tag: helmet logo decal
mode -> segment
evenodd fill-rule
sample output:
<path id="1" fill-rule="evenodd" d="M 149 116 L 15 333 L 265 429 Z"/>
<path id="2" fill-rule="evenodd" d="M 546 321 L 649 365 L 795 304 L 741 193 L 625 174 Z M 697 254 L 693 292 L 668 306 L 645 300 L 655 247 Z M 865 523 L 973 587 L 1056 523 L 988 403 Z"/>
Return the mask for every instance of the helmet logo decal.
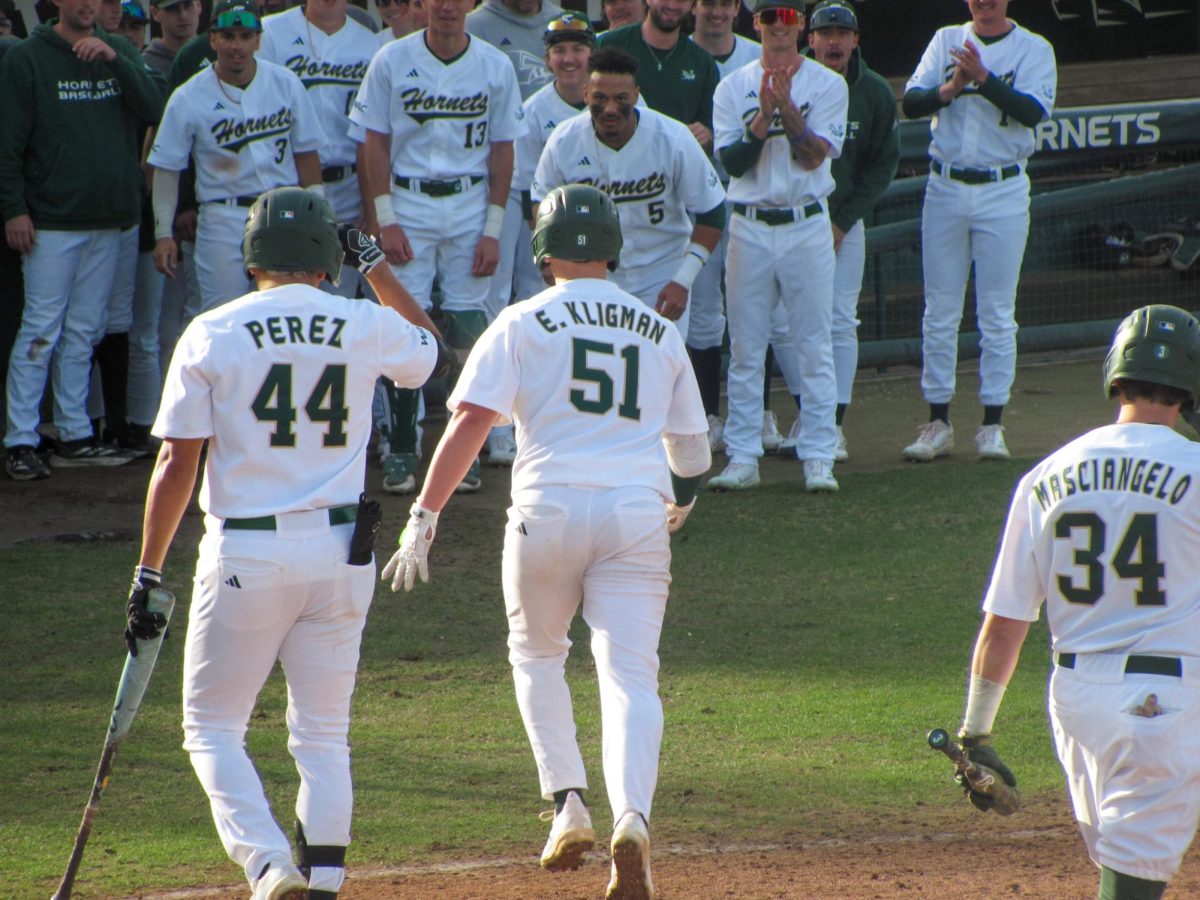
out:
<path id="1" fill-rule="evenodd" d="M 290 209 L 286 210 L 282 210 L 280 214 L 280 218 L 284 220 L 293 220 L 295 217 L 295 211 Z"/>
<path id="2" fill-rule="evenodd" d="M 1166 345 L 1160 344 L 1155 346 L 1154 351 L 1154 356 L 1158 359 L 1163 360 L 1167 358 L 1169 354 L 1169 349 Z"/>
<path id="3" fill-rule="evenodd" d="M 1160 321 L 1157 323 L 1159 330 L 1170 331 L 1176 331 L 1176 323 L 1172 321 Z"/>

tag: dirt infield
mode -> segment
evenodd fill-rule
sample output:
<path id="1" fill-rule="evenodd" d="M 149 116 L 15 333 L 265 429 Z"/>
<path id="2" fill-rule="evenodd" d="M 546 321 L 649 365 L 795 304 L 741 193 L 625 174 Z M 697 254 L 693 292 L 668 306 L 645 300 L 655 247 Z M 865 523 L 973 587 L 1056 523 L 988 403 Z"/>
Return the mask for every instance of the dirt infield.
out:
<path id="1" fill-rule="evenodd" d="M 655 822 L 654 875 L 660 897 L 669 900 L 700 898 L 883 898 L 951 895 L 958 898 L 1026 897 L 1071 900 L 1095 897 L 1097 876 L 1075 828 L 1065 790 L 1009 819 L 980 815 L 965 804 L 940 819 L 927 810 L 895 811 L 881 818 L 831 822 L 759 846 L 673 845 L 669 820 Z M 0 484 L 0 547 L 96 540 L 138 541 L 149 462 L 107 470 L 56 469 L 49 482 Z M 341 896 L 347 900 L 420 900 L 426 898 L 507 900 L 601 898 L 607 880 L 606 827 L 597 822 L 601 845 L 578 872 L 551 875 L 537 869 L 538 847 L 527 847 L 525 856 L 505 859 L 437 859 L 429 863 L 372 869 L 355 866 Z M 1023 362 L 1007 421 L 1009 443 L 1015 456 L 1035 458 L 1112 415 L 1101 395 L 1097 353 L 1049 364 L 1049 357 Z M 900 448 L 912 438 L 925 413 L 913 371 L 882 374 L 862 373 L 846 429 L 853 459 L 838 474 L 901 468 Z M 960 430 L 955 457 L 935 465 L 975 465 L 972 438 L 979 413 L 974 374 L 963 372 L 955 414 Z M 498 510 L 507 505 L 507 475 L 486 468 L 484 490 L 454 502 Z M 1200 897 L 1200 850 L 1194 848 L 1167 897 Z M 246 897 L 243 885 L 136 895 L 141 897 L 182 898 Z M 199 512 L 192 505 L 174 550 L 176 560 L 189 559 L 200 531 Z M 761 466 L 764 481 L 801 480 L 795 461 L 769 459 Z M 395 534 L 404 522 L 407 500 L 387 497 L 384 533 Z M 790 399 L 780 393 L 775 404 L 784 428 L 791 422 Z M 375 462 L 368 467 L 368 488 L 378 496 L 380 473 Z M 435 426 L 427 436 L 427 451 L 438 430 Z M 721 823 L 713 822 L 713 834 L 720 835 Z"/>

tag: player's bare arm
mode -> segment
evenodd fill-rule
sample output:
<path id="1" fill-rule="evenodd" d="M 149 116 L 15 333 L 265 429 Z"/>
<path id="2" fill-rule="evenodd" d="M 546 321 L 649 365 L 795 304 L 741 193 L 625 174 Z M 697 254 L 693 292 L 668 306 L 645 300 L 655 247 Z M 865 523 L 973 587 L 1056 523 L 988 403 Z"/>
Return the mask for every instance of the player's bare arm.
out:
<path id="1" fill-rule="evenodd" d="M 951 55 L 956 61 L 955 68 L 950 79 L 939 86 L 938 91 L 939 98 L 943 104 L 949 104 L 971 84 L 972 78 L 960 61 L 955 55 L 956 51 L 952 50 Z M 978 56 L 978 50 L 975 55 Z"/>
<path id="2" fill-rule="evenodd" d="M 463 403 L 453 413 L 445 432 L 434 453 L 422 490 L 418 496 L 417 503 L 426 509 L 440 513 L 478 455 L 490 430 L 496 424 L 497 412 L 471 403 Z"/>
<path id="3" fill-rule="evenodd" d="M 790 145 L 797 160 L 805 170 L 815 170 L 823 163 L 831 148 L 827 141 L 810 130 L 806 118 L 790 97 L 790 90 L 783 91 L 777 81 L 776 90 L 781 99 L 779 108 L 781 120 Z M 778 80 L 781 76 L 778 71 L 773 77 Z M 787 80 L 790 86 L 790 75 Z"/>
<path id="4" fill-rule="evenodd" d="M 322 184 L 321 165 L 317 151 L 295 152 L 294 159 L 299 185 L 306 188 Z"/>
<path id="5" fill-rule="evenodd" d="M 972 674 L 1002 685 L 1007 685 L 1018 663 L 1020 652 L 1031 623 L 986 612 L 975 646 L 972 665 Z"/>
<path id="6" fill-rule="evenodd" d="M 707 154 L 713 153 L 713 144 L 714 138 L 712 130 L 699 121 L 691 123 L 687 126 L 689 130 Z"/>
<path id="7" fill-rule="evenodd" d="M 759 88 L 759 107 L 749 125 L 749 131 L 755 137 L 764 141 L 768 136 L 770 125 L 774 117 L 778 112 L 778 99 L 773 90 L 771 82 L 771 70 L 764 69 Z"/>
<path id="8" fill-rule="evenodd" d="M 486 277 L 495 273 L 499 260 L 499 236 L 512 179 L 514 160 L 514 146 L 512 141 L 491 142 L 488 160 L 488 209 L 484 230 L 476 246 L 471 275 L 478 277 Z"/>
<path id="9" fill-rule="evenodd" d="M 22 254 L 27 254 L 32 250 L 36 235 L 35 229 L 30 216 L 26 214 L 13 217 L 5 222 L 5 235 L 8 246 L 15 252 Z"/>
<path id="10" fill-rule="evenodd" d="M 698 221 L 693 230 L 690 243 L 682 263 L 674 278 L 665 285 L 659 292 L 655 306 L 656 312 L 673 321 L 678 320 L 685 311 L 694 279 L 720 241 L 723 229 L 712 225 L 702 224 Z M 719 210 L 724 213 L 723 203 Z"/>
<path id="11" fill-rule="evenodd" d="M 377 221 L 380 245 L 389 263 L 402 266 L 413 258 L 412 248 L 403 229 L 397 222 L 392 204 L 390 156 L 390 135 L 367 128 L 363 151 L 365 169 L 359 171 L 366 181 L 365 190 L 369 191 L 370 203 Z"/>
<path id="12" fill-rule="evenodd" d="M 171 542 L 189 502 L 194 488 L 204 439 L 165 438 L 162 443 L 148 490 L 144 516 L 142 546 L 139 564 L 161 571 Z"/>
<path id="13" fill-rule="evenodd" d="M 378 235 L 378 223 L 375 215 L 373 198 L 370 193 L 366 177 L 362 176 L 357 179 L 361 198 L 361 212 L 359 221 L 356 223 L 361 230 L 372 235 Z M 356 149 L 356 165 L 359 173 L 365 173 L 367 169 L 365 144 L 359 143 Z"/>

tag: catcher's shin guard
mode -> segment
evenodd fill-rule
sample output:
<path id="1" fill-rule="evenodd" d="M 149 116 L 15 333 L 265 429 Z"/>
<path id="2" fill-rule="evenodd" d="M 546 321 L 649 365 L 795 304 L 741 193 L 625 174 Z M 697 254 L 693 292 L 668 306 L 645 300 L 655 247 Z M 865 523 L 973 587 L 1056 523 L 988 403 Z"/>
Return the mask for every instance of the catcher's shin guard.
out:
<path id="1" fill-rule="evenodd" d="M 388 429 L 389 451 L 392 455 L 402 453 L 417 454 L 417 422 L 419 401 L 417 390 L 396 387 L 392 382 L 387 381 L 385 388 L 388 399 L 389 427 Z"/>
<path id="2" fill-rule="evenodd" d="M 309 845 L 306 839 L 302 823 L 297 820 L 295 824 L 295 835 L 299 858 L 298 867 L 306 879 L 310 881 L 308 896 L 309 900 L 334 900 L 344 878 L 344 872 L 322 872 L 314 876 L 314 869 L 336 869 L 343 870 L 346 850 L 346 846 L 324 845 Z M 315 880 L 327 883 L 336 882 L 337 890 L 311 886 Z"/>
<path id="3" fill-rule="evenodd" d="M 463 310 L 449 311 L 443 310 L 444 334 L 447 344 L 456 350 L 460 349 L 469 350 L 486 329 L 488 324 L 486 313 L 481 310 Z"/>

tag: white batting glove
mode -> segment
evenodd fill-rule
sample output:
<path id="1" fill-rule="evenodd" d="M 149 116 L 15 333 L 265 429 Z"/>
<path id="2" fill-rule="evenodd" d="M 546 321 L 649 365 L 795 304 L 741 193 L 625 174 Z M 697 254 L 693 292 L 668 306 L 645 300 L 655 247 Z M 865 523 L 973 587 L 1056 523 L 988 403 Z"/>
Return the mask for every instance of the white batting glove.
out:
<path id="1" fill-rule="evenodd" d="M 393 592 L 398 592 L 403 584 L 404 591 L 411 591 L 417 576 L 427 584 L 429 580 L 427 555 L 434 538 L 439 514 L 424 508 L 418 503 L 414 503 L 410 510 L 410 518 L 399 538 L 399 547 L 381 572 L 381 580 L 386 582 L 390 579 Z"/>
<path id="2" fill-rule="evenodd" d="M 669 534 L 678 531 L 683 525 L 695 505 L 696 497 L 691 502 L 684 506 L 679 506 L 673 502 L 665 502 L 665 506 L 667 521 L 667 529 Z"/>

